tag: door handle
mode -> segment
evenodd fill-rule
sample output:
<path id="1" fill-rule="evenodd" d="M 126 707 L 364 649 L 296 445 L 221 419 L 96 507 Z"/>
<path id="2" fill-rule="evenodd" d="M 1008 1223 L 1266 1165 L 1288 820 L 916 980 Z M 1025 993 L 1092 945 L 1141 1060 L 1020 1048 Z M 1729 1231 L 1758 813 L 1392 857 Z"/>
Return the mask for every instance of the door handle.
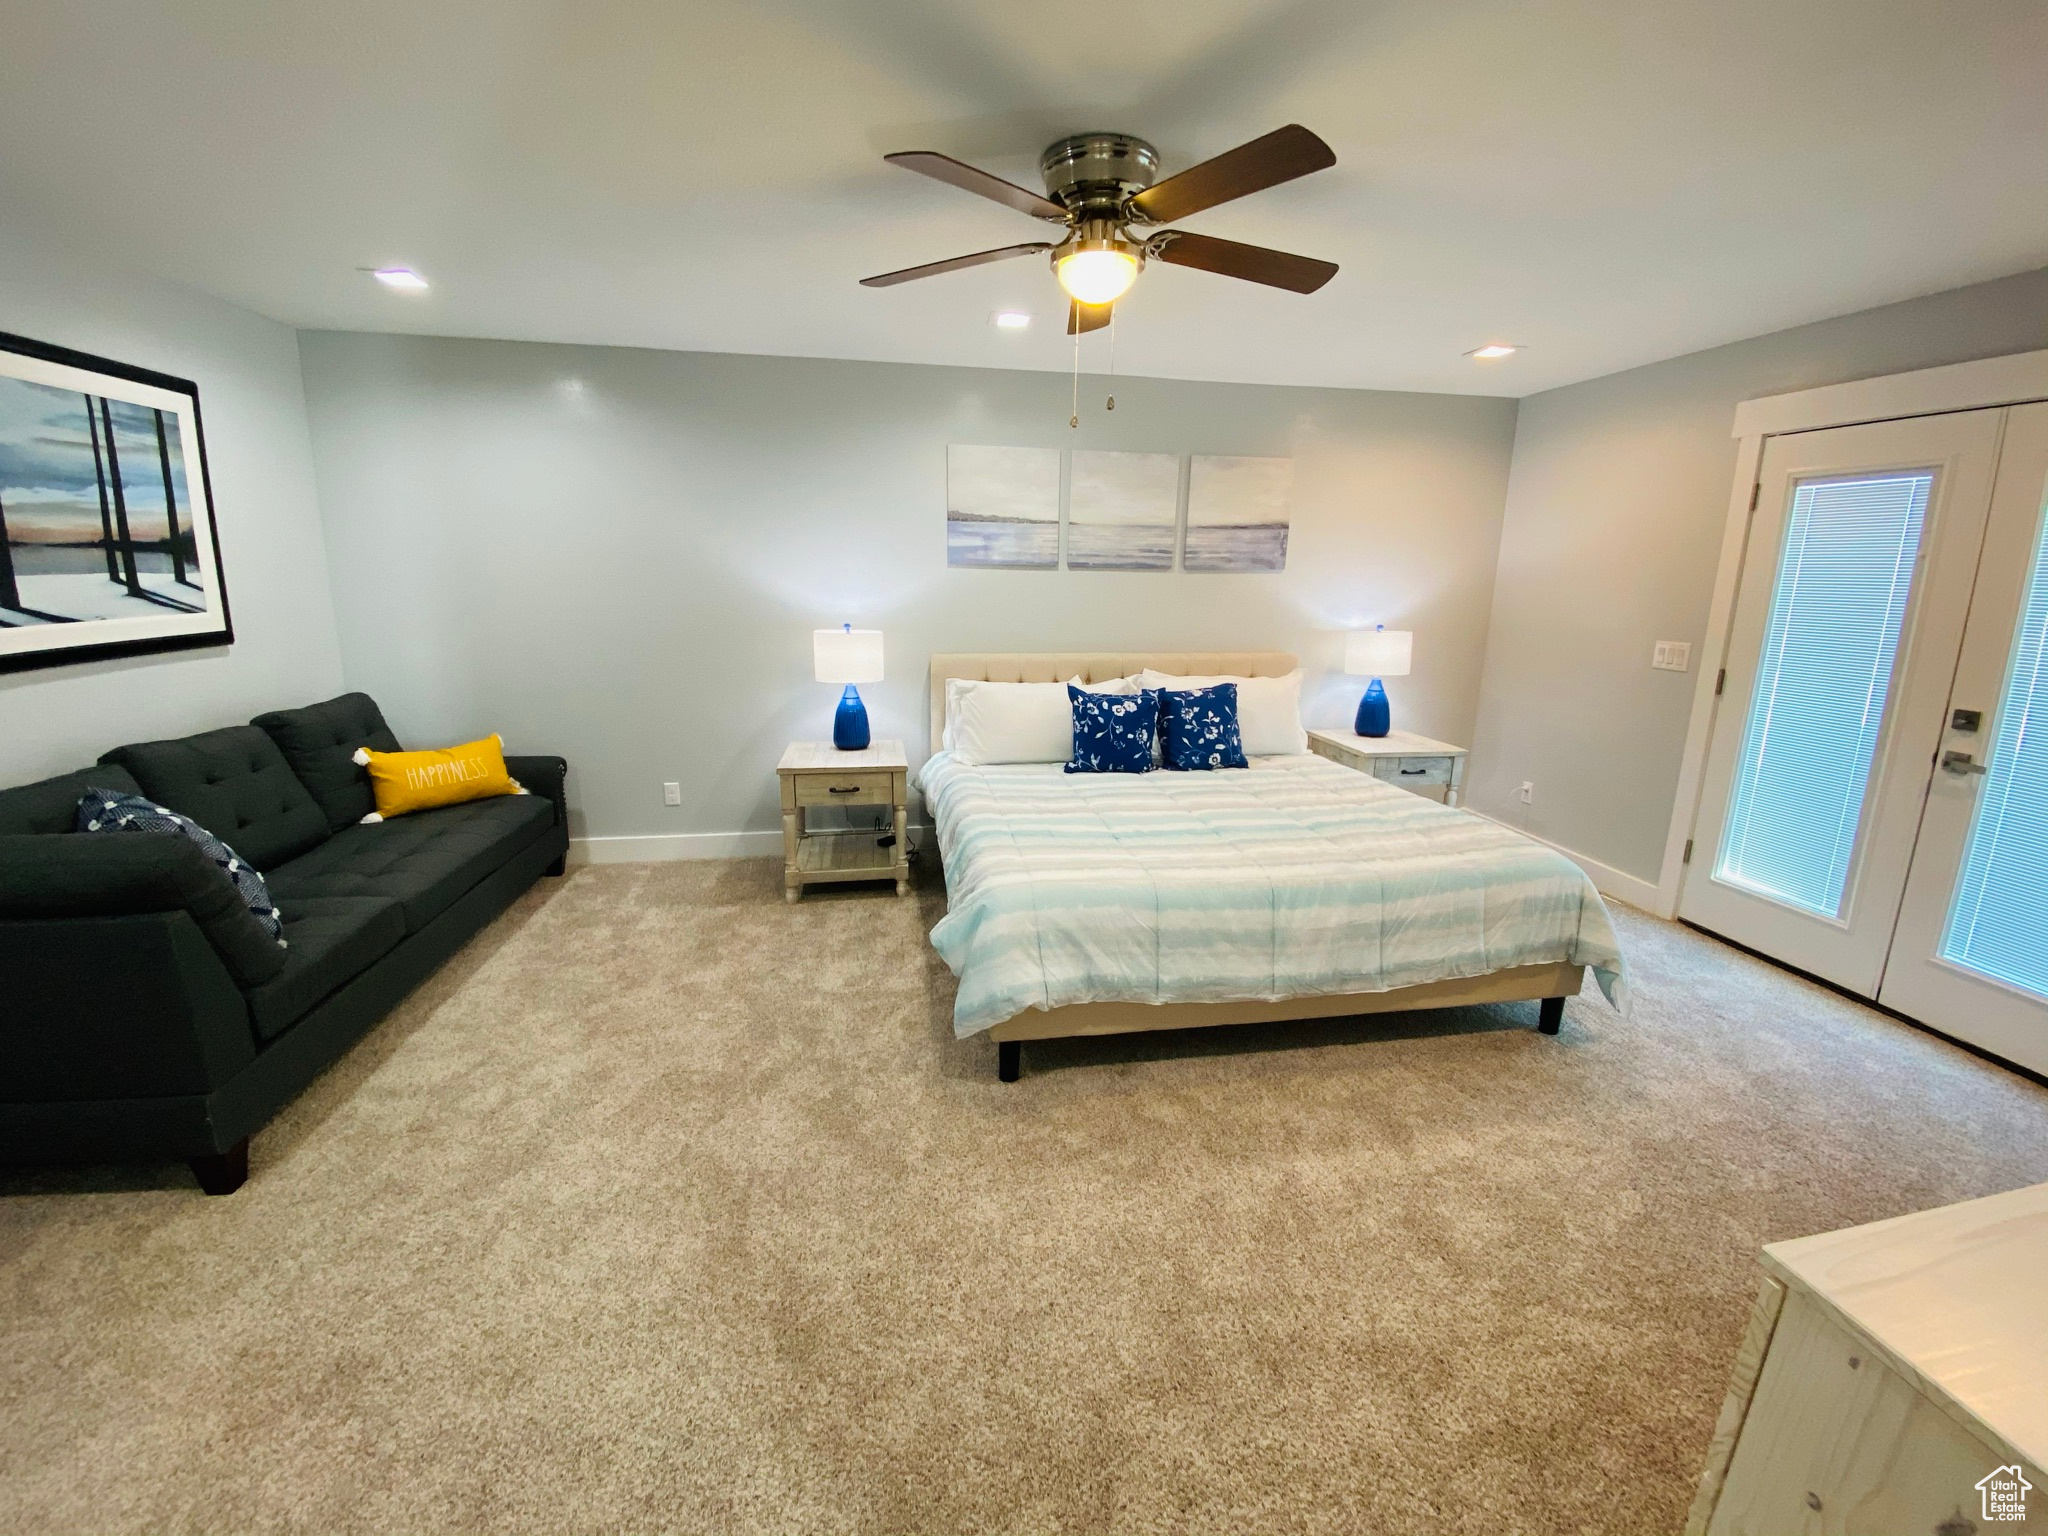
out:
<path id="1" fill-rule="evenodd" d="M 1987 766 L 1976 762 L 1971 753 L 1953 750 L 1944 752 L 1939 765 L 1946 771 L 1957 776 L 1982 775 L 1988 773 Z"/>

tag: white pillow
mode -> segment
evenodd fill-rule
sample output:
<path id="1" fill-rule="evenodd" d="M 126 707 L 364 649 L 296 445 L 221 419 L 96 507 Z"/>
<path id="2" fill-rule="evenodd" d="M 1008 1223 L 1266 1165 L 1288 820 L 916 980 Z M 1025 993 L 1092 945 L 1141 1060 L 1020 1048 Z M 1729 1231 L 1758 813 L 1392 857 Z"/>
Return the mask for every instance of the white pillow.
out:
<path id="1" fill-rule="evenodd" d="M 1227 682 L 1237 684 L 1241 747 L 1248 756 L 1301 755 L 1309 749 L 1299 710 L 1301 675 L 1299 669 L 1283 677 L 1174 676 L 1147 669 L 1140 673 L 1137 680 L 1141 687 L 1183 690 L 1208 687 Z"/>
<path id="2" fill-rule="evenodd" d="M 1093 693 L 1118 696 L 1135 696 L 1140 690 L 1140 686 L 1133 677 L 1120 677 L 1091 683 L 1083 681 L 1078 675 L 1069 680 L 1071 686 Z"/>
<path id="3" fill-rule="evenodd" d="M 1067 762 L 1072 756 L 1072 708 L 1065 683 L 1012 683 L 965 679 L 948 679 L 948 720 L 945 745 L 958 761 L 969 766 L 1014 763 Z"/>

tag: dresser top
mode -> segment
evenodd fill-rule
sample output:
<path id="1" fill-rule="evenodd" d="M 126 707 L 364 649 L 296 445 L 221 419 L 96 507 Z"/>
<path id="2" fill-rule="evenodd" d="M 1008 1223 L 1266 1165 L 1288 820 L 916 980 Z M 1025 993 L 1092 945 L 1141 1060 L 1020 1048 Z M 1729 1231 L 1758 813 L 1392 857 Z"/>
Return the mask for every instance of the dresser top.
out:
<path id="1" fill-rule="evenodd" d="M 778 765 L 778 773 L 847 771 L 870 769 L 907 769 L 907 759 L 903 742 L 896 740 L 876 740 L 864 749 L 850 751 L 837 749 L 831 742 L 794 742 L 789 744 Z"/>
<path id="2" fill-rule="evenodd" d="M 2048 1183 L 1849 1229 L 1772 1244 L 1764 1249 L 1765 1267 L 1816 1297 L 1887 1353 L 1925 1388 L 1940 1396 L 2037 1467 L 2048 1467 L 2048 1361 Z"/>
<path id="3" fill-rule="evenodd" d="M 1460 756 L 1466 753 L 1465 748 L 1401 730 L 1390 730 L 1385 737 L 1363 737 L 1349 730 L 1311 729 L 1309 736 L 1345 750 L 1368 756 L 1392 755 L 1399 756 Z"/>

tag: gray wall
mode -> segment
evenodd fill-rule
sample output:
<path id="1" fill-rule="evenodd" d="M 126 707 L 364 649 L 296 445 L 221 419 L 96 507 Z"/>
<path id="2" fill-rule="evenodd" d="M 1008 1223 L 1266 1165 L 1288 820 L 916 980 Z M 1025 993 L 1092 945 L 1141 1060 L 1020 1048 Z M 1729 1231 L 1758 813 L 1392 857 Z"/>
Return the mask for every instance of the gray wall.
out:
<path id="1" fill-rule="evenodd" d="M 1696 677 L 1650 669 L 1655 639 L 1702 641 L 1735 466 L 1733 409 L 1748 398 L 2048 346 L 2048 269 L 1817 323 L 1529 397 L 1521 403 L 1470 780 L 1470 803 L 1552 841 L 1653 883 L 1658 877 Z M 1515 800 L 1522 781 L 1536 785 L 1532 806 Z"/>
<path id="2" fill-rule="evenodd" d="M 926 661 L 933 651 L 1247 646 L 1296 650 L 1308 667 L 1311 724 L 1348 721 L 1359 685 L 1338 675 L 1341 630 L 1375 621 L 1416 631 L 1417 674 L 1391 685 L 1398 724 L 1461 741 L 1473 726 L 1516 409 L 1511 400 L 1123 379 L 1106 415 L 1101 381 L 1083 379 L 1084 428 L 1068 430 L 1069 381 L 1037 373 L 310 332 L 300 339 L 346 678 L 382 701 L 401 739 L 430 744 L 497 729 L 516 750 L 558 749 L 571 758 L 577 835 L 717 834 L 779 828 L 773 765 L 789 739 L 828 737 L 835 690 L 811 681 L 810 630 L 845 620 L 886 631 L 888 680 L 866 690 L 875 733 L 923 750 Z M 944 553 L 945 448 L 950 441 L 1295 455 L 1297 486 L 1289 570 L 1270 577 L 948 570 Z M 682 808 L 661 805 L 662 781 L 684 784 Z"/>
<path id="3" fill-rule="evenodd" d="M 293 329 L 170 283 L 126 273 L 96 254 L 30 235 L 14 216 L 0 222 L 0 329 L 194 380 L 199 387 L 209 467 L 236 639 L 232 647 L 0 675 L 0 784 L 15 784 L 90 763 L 106 749 L 127 742 L 243 722 L 262 710 L 329 697 L 339 688 L 341 673 L 310 454 L 296 336 Z"/>

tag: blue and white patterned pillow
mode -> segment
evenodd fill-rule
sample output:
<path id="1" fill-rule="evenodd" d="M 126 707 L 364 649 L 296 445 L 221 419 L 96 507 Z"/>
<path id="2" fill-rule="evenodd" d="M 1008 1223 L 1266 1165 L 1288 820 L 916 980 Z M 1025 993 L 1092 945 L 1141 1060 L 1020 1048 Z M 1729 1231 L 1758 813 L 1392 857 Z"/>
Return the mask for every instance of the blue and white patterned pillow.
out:
<path id="1" fill-rule="evenodd" d="M 289 947 L 282 933 L 281 914 L 273 903 L 265 879 L 221 841 L 189 818 L 139 796 L 91 787 L 79 800 L 75 825 L 80 833 L 129 832 L 182 835 L 194 842 L 226 874 L 253 915 L 262 923 L 280 948 Z"/>
<path id="2" fill-rule="evenodd" d="M 1070 684 L 1068 688 L 1073 722 L 1072 759 L 1064 766 L 1067 773 L 1096 772 L 1146 773 L 1153 768 L 1153 738 L 1159 710 L 1159 691 L 1145 689 L 1131 695 L 1116 695 L 1091 692 Z"/>
<path id="3" fill-rule="evenodd" d="M 1249 767 L 1242 748 L 1236 684 L 1226 683 L 1193 690 L 1162 690 L 1159 726 L 1164 766 L 1178 770 L 1201 770 Z"/>

